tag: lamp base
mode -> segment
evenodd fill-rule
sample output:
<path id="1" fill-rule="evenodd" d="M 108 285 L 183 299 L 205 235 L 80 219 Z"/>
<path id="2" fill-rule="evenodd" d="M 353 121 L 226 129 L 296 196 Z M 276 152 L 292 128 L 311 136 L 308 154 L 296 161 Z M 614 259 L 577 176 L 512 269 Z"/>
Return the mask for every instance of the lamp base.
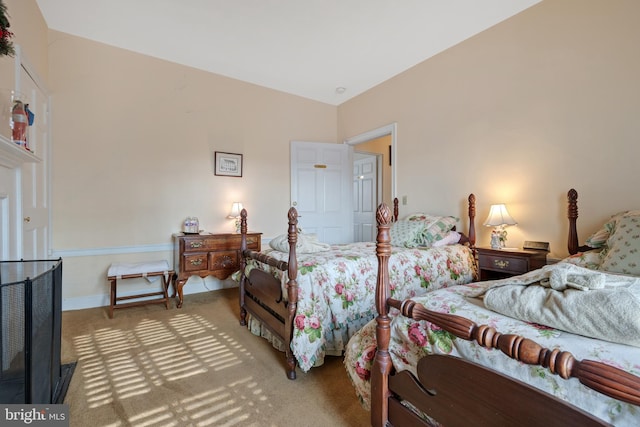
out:
<path id="1" fill-rule="evenodd" d="M 500 241 L 495 239 L 492 236 L 491 243 L 491 248 L 494 249 L 499 250 L 503 248 L 503 246 Z"/>
<path id="2" fill-rule="evenodd" d="M 505 246 L 506 236 L 507 232 L 503 229 L 505 228 L 497 227 L 491 232 L 491 242 L 490 244 L 492 249 L 503 249 Z"/>

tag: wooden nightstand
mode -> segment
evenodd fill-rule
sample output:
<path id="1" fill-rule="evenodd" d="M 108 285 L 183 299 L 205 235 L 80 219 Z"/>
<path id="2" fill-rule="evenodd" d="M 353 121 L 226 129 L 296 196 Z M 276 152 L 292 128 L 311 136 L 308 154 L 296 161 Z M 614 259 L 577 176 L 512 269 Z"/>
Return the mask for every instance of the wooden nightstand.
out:
<path id="1" fill-rule="evenodd" d="M 547 251 L 541 250 L 505 249 L 497 249 L 478 247 L 477 249 L 480 276 L 480 280 L 491 280 L 504 278 L 525 273 L 540 268 L 546 264 Z"/>
<path id="2" fill-rule="evenodd" d="M 175 276 L 173 297 L 178 296 L 177 308 L 181 307 L 183 303 L 183 288 L 190 276 L 195 275 L 202 277 L 213 276 L 223 281 L 239 269 L 241 234 L 230 233 L 214 234 L 207 233 L 199 234 L 191 234 L 177 233 L 173 235 L 174 245 L 174 264 Z M 261 251 L 261 233 L 247 233 L 247 245 L 249 249 Z"/>

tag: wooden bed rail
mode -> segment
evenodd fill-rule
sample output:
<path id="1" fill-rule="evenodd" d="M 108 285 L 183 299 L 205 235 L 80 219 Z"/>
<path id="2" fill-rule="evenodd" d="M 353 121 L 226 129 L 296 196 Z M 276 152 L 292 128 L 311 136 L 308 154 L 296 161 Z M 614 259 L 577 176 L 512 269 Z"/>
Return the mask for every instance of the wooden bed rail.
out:
<path id="1" fill-rule="evenodd" d="M 450 314 L 435 312 L 427 309 L 422 305 L 410 300 L 401 301 L 388 299 L 389 306 L 396 308 L 405 316 L 417 320 L 424 320 L 436 324 L 441 328 L 460 338 L 470 341 L 475 341 L 482 346 L 490 349 L 495 348 L 511 358 L 530 365 L 539 365 L 547 369 L 552 373 L 565 379 L 576 378 L 584 385 L 610 397 L 636 405 L 640 405 L 640 377 L 606 364 L 589 360 L 578 360 L 570 352 L 562 351 L 557 349 L 551 350 L 542 346 L 534 341 L 515 334 L 503 334 L 486 325 L 479 325 L 466 318 Z"/>

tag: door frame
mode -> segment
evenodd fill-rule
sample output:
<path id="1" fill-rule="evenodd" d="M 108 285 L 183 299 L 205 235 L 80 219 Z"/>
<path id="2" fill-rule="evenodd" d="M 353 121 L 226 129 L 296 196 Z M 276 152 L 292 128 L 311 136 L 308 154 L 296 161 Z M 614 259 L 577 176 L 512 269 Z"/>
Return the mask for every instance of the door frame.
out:
<path id="1" fill-rule="evenodd" d="M 393 200 L 397 195 L 397 170 L 396 166 L 397 162 L 397 123 L 393 121 L 393 123 L 362 133 L 344 140 L 343 143 L 353 146 L 375 139 L 389 135 L 391 136 L 391 198 Z"/>

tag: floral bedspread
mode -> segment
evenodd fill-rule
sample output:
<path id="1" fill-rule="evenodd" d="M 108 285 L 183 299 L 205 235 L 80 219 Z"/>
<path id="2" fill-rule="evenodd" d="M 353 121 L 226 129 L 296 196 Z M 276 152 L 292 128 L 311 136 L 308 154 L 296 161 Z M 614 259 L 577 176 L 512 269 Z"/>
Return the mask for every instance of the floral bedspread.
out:
<path id="1" fill-rule="evenodd" d="M 375 242 L 359 242 L 334 246 L 328 251 L 298 255 L 298 276 L 299 296 L 292 345 L 292 350 L 301 369 L 306 372 L 312 367 L 323 363 L 325 355 L 342 355 L 349 338 L 368 322 L 376 316 L 375 295 L 378 262 L 375 252 Z M 475 264 L 471 249 L 465 245 L 456 244 L 426 249 L 393 247 L 389 262 L 391 293 L 394 298 L 402 299 L 416 297 L 433 290 L 471 282 L 476 275 Z M 287 260 L 289 254 L 269 249 L 262 251 L 278 259 Z M 251 332 L 270 338 L 264 329 L 256 326 L 253 318 L 250 323 Z M 257 263 L 257 267 L 269 271 L 275 270 L 267 265 Z"/>
<path id="2" fill-rule="evenodd" d="M 565 380 L 540 367 L 527 365 L 509 358 L 497 350 L 489 350 L 476 343 L 460 339 L 425 321 L 418 322 L 398 315 L 397 310 L 392 310 L 391 339 L 389 350 L 395 370 L 409 370 L 414 373 L 419 359 L 428 354 L 447 354 L 464 358 L 492 368 L 509 376 L 514 377 L 567 401 L 604 420 L 617 426 L 637 426 L 640 419 L 640 408 L 608 397 L 583 386 L 577 379 Z M 477 292 L 482 282 L 435 291 L 413 300 L 423 303 L 430 310 L 455 314 L 468 318 L 479 324 L 488 324 L 503 333 L 515 333 L 531 339 L 550 349 L 558 348 L 572 353 L 576 358 L 600 361 L 640 376 L 640 348 L 585 337 L 535 324 L 527 323 L 498 314 L 483 307 L 481 300 L 465 297 Z M 364 406 L 370 408 L 370 389 L 369 378 L 376 347 L 375 320 L 373 320 L 352 337 L 345 352 L 345 367 Z"/>

